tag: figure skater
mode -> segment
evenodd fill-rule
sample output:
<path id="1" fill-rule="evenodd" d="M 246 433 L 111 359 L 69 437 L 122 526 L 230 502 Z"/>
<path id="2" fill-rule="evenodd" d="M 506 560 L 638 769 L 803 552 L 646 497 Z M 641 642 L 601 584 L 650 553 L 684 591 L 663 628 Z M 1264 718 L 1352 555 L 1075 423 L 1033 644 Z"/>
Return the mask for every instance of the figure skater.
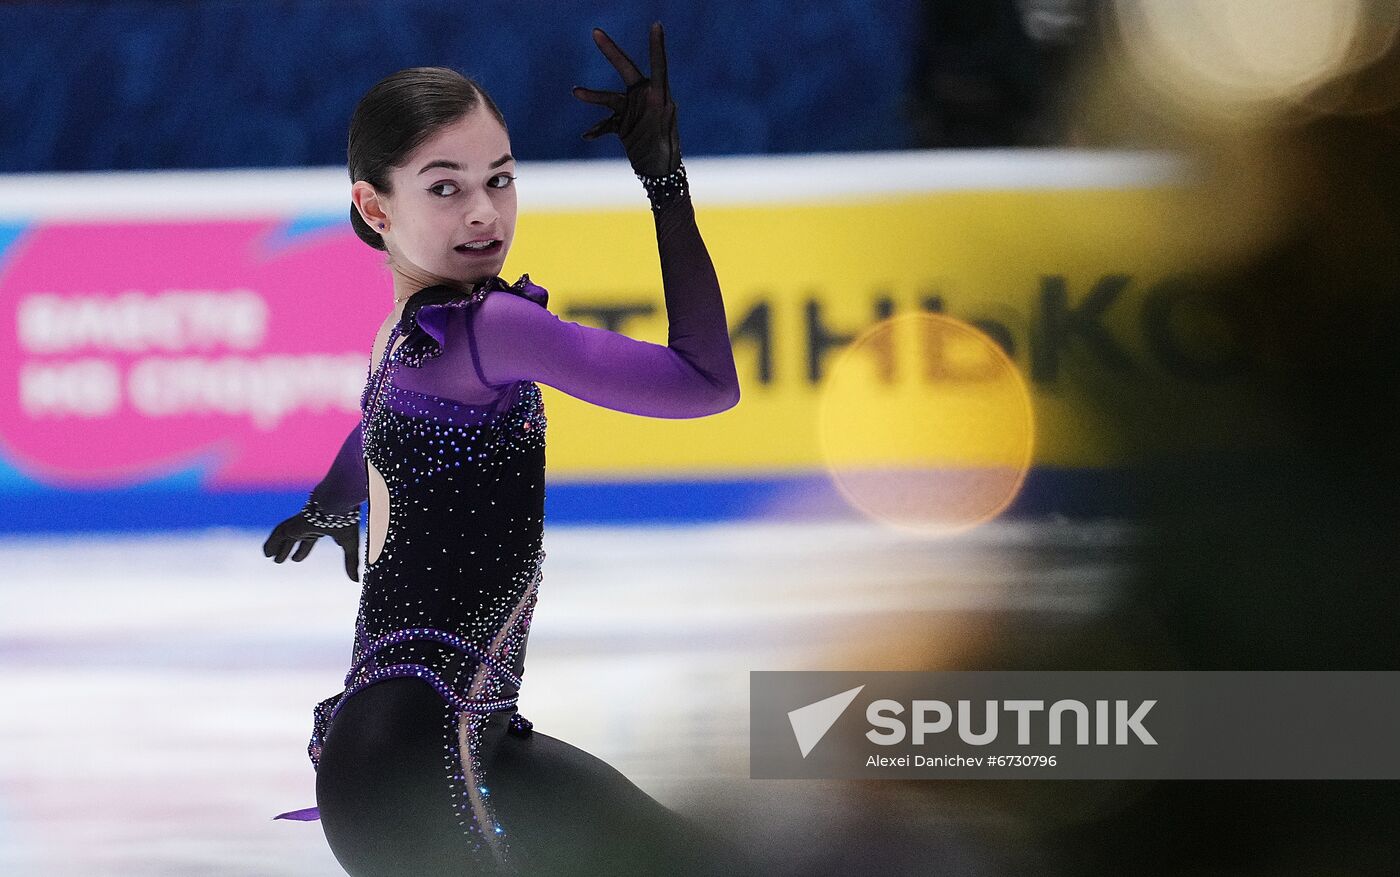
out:
<path id="1" fill-rule="evenodd" d="M 645 875 L 736 872 L 732 849 L 656 801 L 600 759 L 541 732 L 516 711 L 529 629 L 541 582 L 546 420 L 537 381 L 599 406 L 645 416 L 688 419 L 723 412 L 738 403 L 739 389 L 718 279 L 695 222 L 668 84 L 660 22 L 650 32 L 651 75 L 646 77 L 600 28 L 592 38 L 623 79 L 625 93 L 575 87 L 575 97 L 613 112 L 582 135 L 589 140 L 615 132 L 648 197 L 655 222 L 669 331 L 667 347 L 559 319 L 546 308 L 548 292 L 524 275 L 509 285 L 500 276 L 516 224 L 515 162 L 502 112 L 477 83 L 446 67 L 399 70 L 375 85 L 359 102 L 348 129 L 353 229 L 364 242 L 387 253 L 395 306 L 375 337 L 358 423 L 299 513 L 276 526 L 263 548 L 276 562 L 305 560 L 318 538 L 329 535 L 345 551 L 346 571 L 357 582 L 360 502 L 370 503 L 363 583 L 349 670 L 339 693 L 316 704 L 309 753 L 316 772 L 316 807 L 274 818 L 320 819 L 329 847 L 353 877 L 495 873 Z M 643 707 L 624 699 L 599 707 L 631 711 Z"/>

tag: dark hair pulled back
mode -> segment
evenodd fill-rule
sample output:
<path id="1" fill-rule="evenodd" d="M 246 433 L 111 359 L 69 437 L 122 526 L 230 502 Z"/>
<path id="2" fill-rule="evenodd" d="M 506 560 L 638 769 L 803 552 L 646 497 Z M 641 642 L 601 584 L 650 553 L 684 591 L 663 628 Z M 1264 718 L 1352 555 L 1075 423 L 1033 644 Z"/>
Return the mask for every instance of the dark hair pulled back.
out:
<path id="1" fill-rule="evenodd" d="M 455 122 L 483 103 L 504 129 L 506 124 L 502 113 L 487 92 L 475 81 L 450 68 L 442 67 L 415 67 L 401 70 L 380 80 L 358 102 L 349 125 L 347 156 L 348 171 L 352 182 L 364 180 L 384 194 L 392 194 L 389 179 L 390 169 L 402 165 L 413 151 L 442 128 Z M 386 250 L 382 237 L 366 223 L 353 202 L 349 211 L 352 227 L 362 241 L 379 250 Z"/>

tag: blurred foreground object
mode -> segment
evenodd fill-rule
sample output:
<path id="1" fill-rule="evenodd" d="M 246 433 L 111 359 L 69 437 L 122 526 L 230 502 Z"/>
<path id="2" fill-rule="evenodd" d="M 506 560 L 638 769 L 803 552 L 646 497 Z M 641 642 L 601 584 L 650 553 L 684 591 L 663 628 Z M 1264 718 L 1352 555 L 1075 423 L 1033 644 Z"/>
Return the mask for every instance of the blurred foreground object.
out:
<path id="1" fill-rule="evenodd" d="M 1397 546 L 1400 449 L 1400 55 L 1395 44 L 1397 4 L 1290 0 L 1121 0 L 1099 21 L 1108 42 L 1069 123 L 1086 142 L 1175 149 L 1193 165 L 1193 184 L 1164 211 L 1179 274 L 1165 321 L 1192 321 L 1211 343 L 1180 360 L 1229 391 L 1271 442 L 1234 449 L 1206 443 L 1154 447 L 1139 414 L 1170 405 L 1188 434 L 1209 435 L 1216 417 L 1210 405 L 1179 405 L 1168 382 L 1139 367 L 1133 381 L 1090 382 L 1095 420 L 1114 439 L 1145 451 L 1145 513 L 1123 551 L 1103 555 L 1127 562 L 1112 608 L 1083 625 L 1048 612 L 991 621 L 966 615 L 936 632 L 925 625 L 924 665 L 929 669 L 1400 670 L 1400 550 Z M 847 817 L 828 833 L 831 862 L 876 862 L 893 873 L 1245 875 L 1391 874 L 1399 858 L 1400 786 L 1392 782 L 928 782 L 851 784 Z M 872 646 L 866 667 L 905 666 L 917 647 L 912 624 Z M 976 852 L 950 843 L 938 854 L 915 852 L 927 837 L 963 838 L 990 824 Z M 1024 562 L 1053 572 L 1056 555 L 1039 547 Z M 960 635 L 964 647 L 953 653 L 934 649 Z M 1299 705 L 1307 721 L 1329 721 Z"/>

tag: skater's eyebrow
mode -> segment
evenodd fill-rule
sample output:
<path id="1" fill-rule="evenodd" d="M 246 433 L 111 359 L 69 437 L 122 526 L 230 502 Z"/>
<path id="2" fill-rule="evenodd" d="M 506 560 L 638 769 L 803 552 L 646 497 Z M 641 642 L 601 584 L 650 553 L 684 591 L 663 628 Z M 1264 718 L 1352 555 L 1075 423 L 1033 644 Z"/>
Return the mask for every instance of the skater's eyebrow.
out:
<path id="1" fill-rule="evenodd" d="M 454 161 L 443 159 L 438 159 L 426 165 L 418 172 L 420 175 L 428 170 L 437 167 L 441 167 L 454 170 L 466 170 L 464 166 Z M 514 160 L 513 156 L 508 153 L 488 165 L 488 169 L 492 169 Z"/>

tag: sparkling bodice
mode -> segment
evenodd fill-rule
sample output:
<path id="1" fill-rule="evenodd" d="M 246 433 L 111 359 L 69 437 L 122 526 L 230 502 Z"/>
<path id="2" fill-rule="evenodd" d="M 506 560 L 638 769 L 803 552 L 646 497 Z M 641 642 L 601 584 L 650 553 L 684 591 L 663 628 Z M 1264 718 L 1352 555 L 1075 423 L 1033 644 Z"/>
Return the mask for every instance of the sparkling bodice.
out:
<path id="1" fill-rule="evenodd" d="M 365 424 L 365 457 L 382 475 L 389 491 L 389 521 L 381 551 L 371 563 L 367 550 L 354 656 L 358 679 L 402 674 L 403 665 L 417 665 L 435 671 L 442 695 L 463 710 L 474 704 L 484 711 L 512 708 L 523 675 L 525 647 L 543 562 L 545 420 L 539 386 L 521 381 L 495 405 L 472 406 L 400 388 L 387 380 L 382 403 Z M 404 632 L 425 629 L 437 632 L 433 637 L 410 636 Z M 383 642 L 391 634 L 400 641 Z"/>
<path id="2" fill-rule="evenodd" d="M 395 378 L 401 371 L 449 364 L 432 337 L 411 319 L 394 326 L 379 365 L 371 371 L 362 399 L 364 459 L 383 477 L 388 497 L 388 523 L 381 548 L 372 559 L 367 543 L 351 665 L 342 694 L 324 700 L 310 750 L 316 764 L 325 729 L 343 701 L 367 685 L 384 678 L 411 675 L 423 678 L 459 710 L 482 714 L 513 709 L 524 672 L 525 647 L 542 571 L 546 421 L 539 386 L 519 380 L 489 403 L 471 404 L 403 387 Z M 436 306 L 468 308 L 480 299 L 464 299 Z M 409 328 L 403 344 L 395 344 L 405 323 Z"/>

